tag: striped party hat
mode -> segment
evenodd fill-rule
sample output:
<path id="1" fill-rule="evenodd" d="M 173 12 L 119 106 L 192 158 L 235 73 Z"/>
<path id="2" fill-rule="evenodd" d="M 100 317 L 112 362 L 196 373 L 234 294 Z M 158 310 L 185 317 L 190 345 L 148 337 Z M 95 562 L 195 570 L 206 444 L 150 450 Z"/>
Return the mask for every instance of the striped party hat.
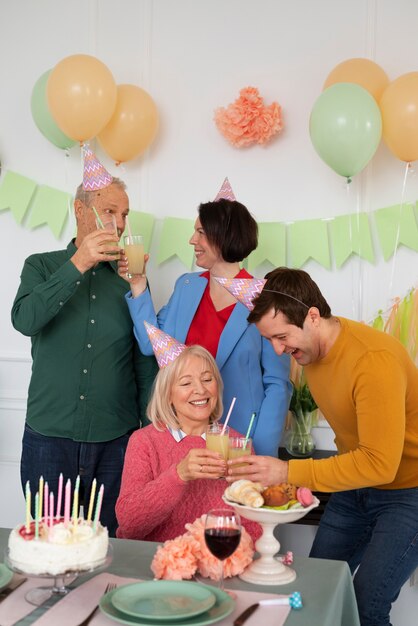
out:
<path id="1" fill-rule="evenodd" d="M 112 182 L 113 178 L 100 162 L 95 155 L 87 145 L 83 145 L 84 162 L 83 175 L 83 191 L 95 191 L 109 186 Z"/>
<path id="2" fill-rule="evenodd" d="M 252 279 L 234 278 L 226 278 L 214 277 L 216 281 L 228 290 L 234 297 L 251 311 L 254 307 L 252 301 L 262 290 L 266 282 L 266 279 L 250 278 Z"/>
<path id="3" fill-rule="evenodd" d="M 179 342 L 175 339 L 158 328 L 144 321 L 144 324 L 156 358 L 160 369 L 164 368 L 171 363 L 183 352 L 186 347 L 186 345 Z"/>
<path id="4" fill-rule="evenodd" d="M 228 178 L 226 177 L 217 195 L 213 201 L 217 201 L 221 199 L 224 199 L 232 201 L 236 201 L 236 198 L 234 194 L 230 184 Z"/>

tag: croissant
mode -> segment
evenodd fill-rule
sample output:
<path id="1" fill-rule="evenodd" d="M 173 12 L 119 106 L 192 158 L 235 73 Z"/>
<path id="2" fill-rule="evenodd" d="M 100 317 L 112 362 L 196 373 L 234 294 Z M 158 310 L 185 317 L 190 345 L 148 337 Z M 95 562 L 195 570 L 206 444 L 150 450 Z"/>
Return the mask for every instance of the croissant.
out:
<path id="1" fill-rule="evenodd" d="M 225 490 L 225 496 L 228 500 L 256 508 L 263 506 L 264 500 L 260 493 L 264 488 L 262 484 L 242 479 L 234 482 Z"/>

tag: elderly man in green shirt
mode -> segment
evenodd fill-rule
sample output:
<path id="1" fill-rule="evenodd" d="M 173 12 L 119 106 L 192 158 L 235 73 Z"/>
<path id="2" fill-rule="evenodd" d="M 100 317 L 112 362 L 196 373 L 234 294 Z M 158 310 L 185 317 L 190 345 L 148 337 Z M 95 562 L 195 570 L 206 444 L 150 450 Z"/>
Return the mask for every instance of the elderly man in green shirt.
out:
<path id="1" fill-rule="evenodd" d="M 77 237 L 64 250 L 35 254 L 26 259 L 21 276 L 21 281 L 12 309 L 12 322 L 17 331 L 31 337 L 33 366 L 29 389 L 25 430 L 22 443 L 21 478 L 23 488 L 29 480 L 32 492 L 36 491 L 40 475 L 57 497 L 59 473 L 73 484 L 80 475 L 80 495 L 88 505 L 93 480 L 105 485 L 101 517 L 111 536 L 115 535 L 117 525 L 114 508 L 118 496 L 125 451 L 130 434 L 144 423 L 149 392 L 158 368 L 154 358 L 142 355 L 134 338 L 131 318 L 124 298 L 126 283 L 118 274 L 114 257 L 119 248 L 112 233 L 96 226 L 96 212 L 104 221 L 108 213 L 114 216 L 119 238 L 124 230 L 130 203 L 122 180 L 111 177 L 91 152 L 86 151 L 83 183 L 77 189 L 74 205 L 77 224 Z"/>

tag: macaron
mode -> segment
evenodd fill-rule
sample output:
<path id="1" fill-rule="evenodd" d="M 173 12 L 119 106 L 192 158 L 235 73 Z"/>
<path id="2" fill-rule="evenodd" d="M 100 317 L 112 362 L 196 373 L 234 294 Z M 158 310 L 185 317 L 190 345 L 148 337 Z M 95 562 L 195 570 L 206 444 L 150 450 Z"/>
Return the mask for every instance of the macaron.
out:
<path id="1" fill-rule="evenodd" d="M 297 490 L 296 497 L 297 495 L 297 500 L 303 505 L 301 506 L 307 507 L 311 505 L 314 501 L 314 498 L 312 493 L 310 489 L 306 487 L 299 487 Z"/>

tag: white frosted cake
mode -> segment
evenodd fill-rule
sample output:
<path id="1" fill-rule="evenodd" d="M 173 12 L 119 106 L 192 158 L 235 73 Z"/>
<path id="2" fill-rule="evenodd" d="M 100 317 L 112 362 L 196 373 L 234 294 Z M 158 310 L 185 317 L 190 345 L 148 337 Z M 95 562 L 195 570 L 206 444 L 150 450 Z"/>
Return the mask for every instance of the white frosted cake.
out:
<path id="1" fill-rule="evenodd" d="M 75 527 L 71 521 L 66 527 L 62 520 L 56 521 L 52 527 L 47 527 L 41 520 L 39 524 L 39 537 L 35 538 L 34 522 L 31 522 L 29 534 L 24 524 L 18 526 L 11 531 L 8 542 L 9 558 L 12 566 L 28 574 L 49 574 L 54 576 L 73 571 L 83 571 L 88 570 L 104 561 L 107 554 L 109 541 L 107 528 L 98 523 L 95 531 L 91 523 L 79 519 Z"/>

